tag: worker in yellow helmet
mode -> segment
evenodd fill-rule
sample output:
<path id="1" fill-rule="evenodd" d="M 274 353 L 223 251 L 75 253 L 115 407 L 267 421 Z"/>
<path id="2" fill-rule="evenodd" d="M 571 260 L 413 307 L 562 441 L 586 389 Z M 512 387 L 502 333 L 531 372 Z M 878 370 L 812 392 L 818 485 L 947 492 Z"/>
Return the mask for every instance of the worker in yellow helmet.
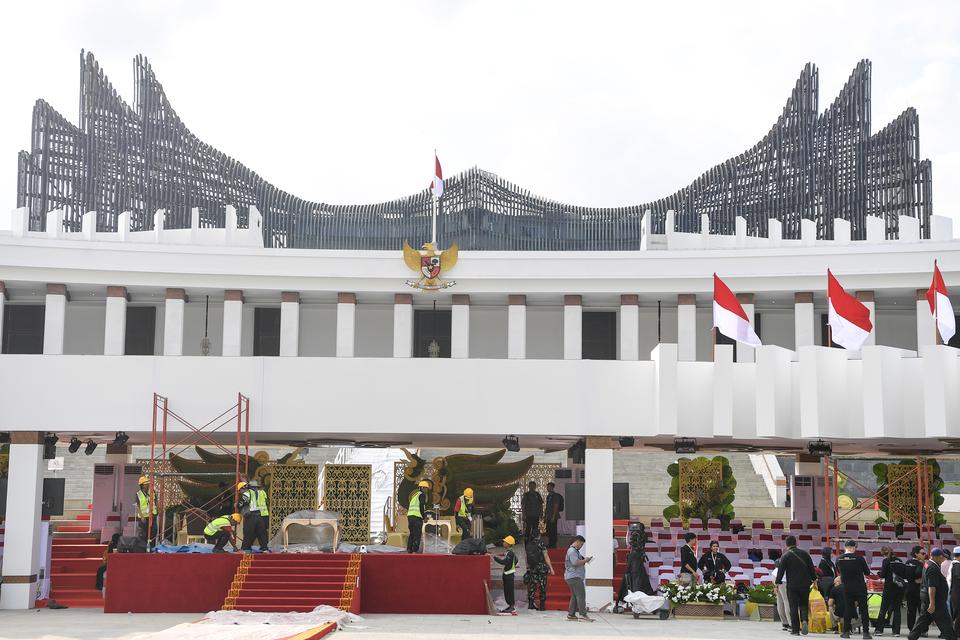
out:
<path id="1" fill-rule="evenodd" d="M 250 481 L 246 488 L 241 488 L 239 498 L 239 510 L 244 517 L 242 550 L 251 551 L 255 540 L 259 542 L 260 552 L 269 552 L 267 534 L 269 512 L 267 501 L 267 494 L 259 485 L 256 479 Z"/>
<path id="2" fill-rule="evenodd" d="M 472 537 L 471 530 L 474 502 L 474 490 L 468 486 L 456 501 L 454 507 L 454 511 L 456 523 L 461 532 L 461 540 L 466 540 Z"/>
<path id="3" fill-rule="evenodd" d="M 158 512 L 156 504 L 155 496 L 151 497 L 150 492 L 150 487 L 151 483 L 149 477 L 144 475 L 139 477 L 138 483 L 139 487 L 136 496 L 136 503 L 135 503 L 137 523 L 137 533 L 139 538 L 146 543 L 147 542 L 150 516 L 152 511 L 154 517 L 153 530 L 155 537 L 160 525 L 158 518 L 156 517 Z"/>
<path id="4" fill-rule="evenodd" d="M 430 491 L 431 485 L 429 481 L 423 480 L 418 483 L 417 487 L 409 494 L 409 498 L 407 510 L 408 524 L 408 532 L 407 553 L 420 553 L 421 540 L 424 520 L 427 515 L 427 501 L 426 492 Z"/>
<path id="5" fill-rule="evenodd" d="M 516 615 L 515 605 L 514 582 L 514 578 L 517 566 L 517 557 L 511 548 L 516 544 L 516 540 L 511 534 L 503 538 L 503 545 L 506 551 L 503 556 L 493 556 L 493 560 L 504 567 L 502 580 L 503 584 L 504 596 L 507 607 L 499 612 L 502 614 L 507 614 Z"/>
<path id="6" fill-rule="evenodd" d="M 221 553 L 225 552 L 225 546 L 229 541 L 234 552 L 237 550 L 237 546 L 236 539 L 233 527 L 241 522 L 241 514 L 235 513 L 229 516 L 221 516 L 214 519 L 207 524 L 203 533 L 208 543 L 214 544 L 213 553 Z"/>

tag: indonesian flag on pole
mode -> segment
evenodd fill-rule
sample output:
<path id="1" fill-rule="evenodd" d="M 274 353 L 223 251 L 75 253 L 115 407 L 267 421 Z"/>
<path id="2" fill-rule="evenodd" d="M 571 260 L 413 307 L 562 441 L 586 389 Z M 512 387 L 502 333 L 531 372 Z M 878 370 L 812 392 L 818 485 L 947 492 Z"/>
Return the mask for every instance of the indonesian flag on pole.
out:
<path id="1" fill-rule="evenodd" d="M 434 193 L 434 196 L 439 199 L 443 193 L 443 181 L 441 165 L 435 152 L 435 175 L 431 187 Z"/>
<path id="2" fill-rule="evenodd" d="M 761 341 L 753 329 L 746 313 L 734 294 L 718 276 L 714 275 L 713 324 L 720 333 L 736 341 L 755 347 L 761 345 Z"/>
<path id="3" fill-rule="evenodd" d="M 934 315 L 942 343 L 947 344 L 956 332 L 954 311 L 941 273 L 935 260 L 932 284 L 928 290 L 926 296 L 932 314 Z"/>
<path id="4" fill-rule="evenodd" d="M 831 331 L 831 341 L 849 350 L 858 351 L 862 348 L 873 328 L 871 320 L 869 309 L 853 296 L 847 293 L 828 269 L 828 321 Z"/>

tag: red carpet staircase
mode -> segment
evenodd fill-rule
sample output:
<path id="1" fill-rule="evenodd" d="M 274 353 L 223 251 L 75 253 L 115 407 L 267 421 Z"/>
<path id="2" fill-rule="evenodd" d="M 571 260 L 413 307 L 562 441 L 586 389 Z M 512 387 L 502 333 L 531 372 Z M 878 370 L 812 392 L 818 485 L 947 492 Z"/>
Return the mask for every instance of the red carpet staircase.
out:
<path id="1" fill-rule="evenodd" d="M 224 610 L 236 610 L 266 612 L 308 612 L 320 605 L 328 605 L 346 611 L 358 612 L 359 606 L 358 588 L 359 584 L 360 554 L 248 554 L 243 557 L 223 606 Z"/>
<path id="2" fill-rule="evenodd" d="M 570 590 L 563 577 L 566 548 L 548 549 L 549 560 L 553 567 L 554 575 L 548 576 L 546 610 L 558 610 L 567 611 L 570 597 Z M 630 550 L 622 548 L 616 550 L 616 559 L 614 567 L 613 588 L 615 597 L 626 569 L 626 558 Z"/>
<path id="3" fill-rule="evenodd" d="M 54 529 L 52 545 L 51 568 L 51 597 L 59 603 L 74 608 L 103 608 L 103 596 L 95 587 L 97 570 L 102 564 L 107 544 L 100 544 L 98 536 L 89 532 L 90 515 L 88 509 L 73 509 L 74 515 L 52 520 Z"/>

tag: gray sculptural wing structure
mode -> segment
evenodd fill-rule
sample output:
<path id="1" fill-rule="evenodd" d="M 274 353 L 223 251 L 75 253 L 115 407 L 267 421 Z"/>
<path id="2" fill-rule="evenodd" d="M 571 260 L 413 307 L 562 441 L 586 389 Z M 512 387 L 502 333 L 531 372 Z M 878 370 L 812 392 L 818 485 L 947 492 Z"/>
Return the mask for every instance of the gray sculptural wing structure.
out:
<path id="1" fill-rule="evenodd" d="M 871 136 L 870 61 L 860 61 L 831 107 L 819 113 L 818 69 L 810 63 L 804 68 L 780 117 L 764 138 L 748 151 L 715 166 L 678 192 L 650 203 L 608 208 L 574 206 L 542 198 L 476 167 L 446 179 L 437 231 L 442 245 L 456 240 L 463 250 L 591 251 L 640 249 L 643 212 L 650 211 L 652 233 L 664 233 L 668 210 L 674 211 L 674 231 L 701 232 L 701 215 L 708 215 L 711 234 L 734 234 L 736 217 L 744 217 L 749 235 L 766 236 L 769 218 L 780 220 L 785 238 L 800 238 L 800 220 L 815 220 L 818 239 L 833 239 L 833 219 L 850 220 L 853 239 L 865 239 L 867 215 L 884 218 L 887 238 L 897 238 L 899 215 L 919 218 L 922 237 L 928 237 L 931 208 L 931 164 L 920 157 L 918 116 L 912 107 Z M 416 242 L 430 237 L 432 205 L 429 189 L 389 202 L 361 205 L 333 205 L 303 200 L 276 187 L 239 162 L 199 140 L 177 116 L 145 56 L 135 58 L 135 96 L 133 108 L 120 98 L 91 53 L 81 53 L 80 126 L 75 126 L 41 99 L 33 109 L 31 149 L 18 154 L 17 206 L 29 208 L 31 230 L 44 230 L 46 212 L 63 208 L 67 230 L 79 230 L 83 213 L 96 210 L 98 231 L 115 231 L 120 212 L 131 211 L 131 230 L 150 230 L 155 210 L 164 209 L 166 228 L 189 228 L 192 207 L 200 210 L 200 226 L 224 226 L 224 206 L 235 205 L 245 226 L 248 206 L 255 205 L 264 216 L 264 246 L 314 249 L 399 250 L 405 238 Z"/>

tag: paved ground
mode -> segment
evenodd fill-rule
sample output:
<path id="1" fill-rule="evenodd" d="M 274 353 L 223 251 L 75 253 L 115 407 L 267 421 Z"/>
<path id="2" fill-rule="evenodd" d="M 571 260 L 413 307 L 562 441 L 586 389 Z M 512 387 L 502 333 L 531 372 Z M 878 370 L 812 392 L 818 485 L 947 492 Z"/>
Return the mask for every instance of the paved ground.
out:
<path id="1" fill-rule="evenodd" d="M 778 623 L 727 620 L 722 622 L 704 622 L 673 620 L 663 621 L 643 618 L 636 621 L 629 615 L 595 614 L 595 623 L 567 622 L 562 612 L 533 613 L 512 617 L 440 615 L 432 616 L 377 615 L 364 616 L 364 620 L 335 634 L 342 640 L 353 637 L 357 640 L 447 640 L 470 639 L 510 640 L 514 638 L 539 638 L 544 640 L 562 637 L 566 640 L 621 637 L 647 638 L 653 640 L 767 640 L 790 636 L 780 631 Z M 197 619 L 198 614 L 104 614 L 94 609 L 71 609 L 59 611 L 41 610 L 23 612 L 11 611 L 0 612 L 0 637 L 4 640 L 125 640 L 135 634 L 160 630 Z"/>

